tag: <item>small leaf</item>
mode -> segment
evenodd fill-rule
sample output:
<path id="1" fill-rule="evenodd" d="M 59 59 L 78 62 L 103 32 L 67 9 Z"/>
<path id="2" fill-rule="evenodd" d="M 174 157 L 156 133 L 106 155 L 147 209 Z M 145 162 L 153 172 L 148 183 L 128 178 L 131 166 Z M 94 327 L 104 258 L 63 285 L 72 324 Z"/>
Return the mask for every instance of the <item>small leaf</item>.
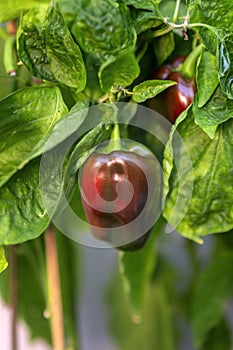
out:
<path id="1" fill-rule="evenodd" d="M 176 85 L 176 82 L 167 80 L 148 80 L 141 83 L 133 88 L 133 95 L 132 97 L 134 101 L 139 103 L 142 102 L 146 101 L 146 100 L 154 97 L 166 89 L 171 86 Z"/>
<path id="2" fill-rule="evenodd" d="M 4 253 L 4 250 L 1 246 L 0 249 L 0 273 L 6 269 L 8 265 L 7 261 L 6 261 Z"/>
<path id="3" fill-rule="evenodd" d="M 226 95 L 223 92 L 219 86 L 214 93 L 208 101 L 202 108 L 198 108 L 198 95 L 196 95 L 194 99 L 193 110 L 195 116 L 195 120 L 196 124 L 200 126 L 204 132 L 206 132 L 208 136 L 212 139 L 214 138 L 217 127 L 222 123 L 233 117 L 233 101 L 228 99 Z"/>
<path id="4" fill-rule="evenodd" d="M 101 86 L 104 92 L 108 92 L 112 89 L 124 88 L 132 84 L 134 80 L 139 76 L 140 70 L 138 63 L 135 56 L 133 52 L 129 51 L 112 61 L 108 62 L 102 66 L 99 72 L 99 77 Z"/>
<path id="5" fill-rule="evenodd" d="M 208 268 L 202 272 L 195 284 L 195 292 L 193 300 L 192 315 L 192 320 L 194 335 L 194 340 L 197 347 L 202 345 L 209 331 L 219 323 L 223 315 L 227 300 L 230 298 L 233 290 L 233 259 L 231 253 L 224 253 L 216 258 Z"/>
<path id="6" fill-rule="evenodd" d="M 217 62 L 216 57 L 209 52 L 208 51 L 204 51 L 202 52 L 200 60 L 198 64 L 197 75 L 197 87 L 198 93 L 197 97 L 198 101 L 198 107 L 200 108 L 204 106 L 208 101 L 209 100 L 216 89 L 219 83 L 218 72 Z"/>
<path id="7" fill-rule="evenodd" d="M 45 87 L 30 87 L 19 90 L 10 95 L 0 102 L 0 132 L 1 136 L 0 145 L 0 187 L 15 173 L 22 168 L 32 159 L 39 155 L 43 150 L 42 141 L 45 140 L 55 124 L 67 110 L 58 87 Z"/>

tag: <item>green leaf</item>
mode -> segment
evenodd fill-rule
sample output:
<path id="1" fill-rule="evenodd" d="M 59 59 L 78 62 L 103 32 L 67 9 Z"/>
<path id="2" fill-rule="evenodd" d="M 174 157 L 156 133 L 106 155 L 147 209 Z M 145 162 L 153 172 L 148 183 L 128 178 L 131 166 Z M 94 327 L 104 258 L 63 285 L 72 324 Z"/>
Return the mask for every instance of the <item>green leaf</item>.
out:
<path id="1" fill-rule="evenodd" d="M 40 159 L 37 158 L 31 162 L 20 171 L 15 174 L 0 190 L 0 216 L 1 220 L 0 233 L 0 245 L 6 245 L 20 243 L 37 237 L 46 229 L 49 224 L 50 220 L 44 207 L 41 198 L 39 175 Z"/>
<path id="2" fill-rule="evenodd" d="M 111 0 L 90 0 L 86 6 L 78 13 L 76 21 L 72 28 L 72 33 L 84 52 L 92 57 L 100 64 L 119 55 L 124 50 L 135 47 L 136 41 L 136 33 L 131 21 L 129 9 L 124 4 Z"/>
<path id="3" fill-rule="evenodd" d="M 173 31 L 155 39 L 154 42 L 153 47 L 155 56 L 156 56 L 157 61 L 157 65 L 159 66 L 170 56 L 173 51 L 175 47 L 174 36 Z"/>
<path id="4" fill-rule="evenodd" d="M 132 84 L 134 80 L 139 76 L 140 70 L 138 63 L 135 56 L 133 52 L 129 51 L 112 61 L 106 63 L 100 68 L 99 74 L 100 84 L 104 92 L 108 92 L 112 89 L 124 88 Z"/>
<path id="5" fill-rule="evenodd" d="M 220 84 L 222 89 L 226 94 L 228 98 L 232 100 L 233 98 L 233 36 L 232 32 L 227 31 L 227 32 L 223 31 L 222 33 L 221 31 L 221 37 L 218 37 L 218 47 L 217 54 L 218 52 L 219 72 Z"/>
<path id="6" fill-rule="evenodd" d="M 6 269 L 8 265 L 7 260 L 5 258 L 4 251 L 3 247 L 0 247 L 0 273 Z"/>
<path id="7" fill-rule="evenodd" d="M 133 88 L 133 95 L 132 97 L 134 101 L 139 103 L 142 102 L 146 101 L 146 100 L 154 97 L 169 87 L 176 84 L 176 82 L 167 80 L 148 80 L 141 83 Z"/>
<path id="8" fill-rule="evenodd" d="M 17 309 L 17 317 L 25 322 L 24 323 L 28 326 L 29 334 L 31 340 L 43 340 L 49 344 L 51 344 L 51 336 L 50 321 L 48 317 L 47 302 L 47 286 L 46 275 L 45 258 L 43 242 L 41 236 L 40 238 L 21 244 L 15 247 L 17 263 L 17 296 L 18 300 Z M 9 263 L 9 268 L 4 273 L 0 275 L 0 291 L 3 298 L 6 303 L 10 304 L 10 288 L 11 266 Z"/>
<path id="9" fill-rule="evenodd" d="M 17 52 L 19 57 L 31 73 L 32 75 L 42 79 L 50 81 L 55 82 L 56 80 L 50 68 L 47 54 L 46 47 L 44 27 L 44 21 L 46 13 L 47 7 L 36 7 L 29 10 L 22 18 L 21 16 L 20 25 L 17 34 Z"/>
<path id="10" fill-rule="evenodd" d="M 216 57 L 209 52 L 207 51 L 203 51 L 201 55 L 200 62 L 199 60 L 197 71 L 197 79 L 196 77 L 197 84 L 198 96 L 197 94 L 198 106 L 199 108 L 203 107 L 210 98 L 216 89 L 219 83 L 218 73 L 218 69 Z"/>
<path id="11" fill-rule="evenodd" d="M 21 20 L 19 30 L 17 35 L 18 49 L 18 53 L 20 58 L 31 72 L 34 75 L 42 79 L 49 80 L 53 82 L 58 82 L 66 86 L 76 89 L 77 93 L 84 89 L 86 82 L 86 72 L 81 52 L 78 46 L 74 41 L 65 23 L 57 5 L 48 6 L 47 12 L 45 8 L 32 8 Z"/>
<path id="12" fill-rule="evenodd" d="M 232 157 L 233 151 L 233 119 L 219 125 L 214 137 L 212 140 L 194 122 L 194 117 L 191 109 L 189 109 L 187 117 L 183 120 L 179 119 L 177 124 L 174 128 L 166 148 L 164 156 L 165 193 L 166 199 L 165 206 L 163 214 L 170 224 L 177 228 L 178 232 L 184 236 L 202 243 L 201 237 L 211 233 L 226 232 L 233 228 L 233 209 L 232 205 L 233 191 L 232 182 L 233 184 L 233 161 Z M 180 138 L 176 136 L 175 129 L 179 134 Z M 187 157 L 187 151 L 190 158 Z"/>
<path id="13" fill-rule="evenodd" d="M 51 131 L 54 125 L 67 110 L 58 87 L 30 87 L 19 90 L 10 95 L 0 102 L 0 132 L 1 136 L 0 145 L 0 187 L 15 173 L 22 168 L 32 159 L 39 155 L 43 150 L 43 142 Z"/>
<path id="14" fill-rule="evenodd" d="M 195 284 L 195 290 L 192 307 L 192 320 L 195 344 L 198 346 L 202 345 L 209 331 L 217 325 L 223 316 L 224 309 L 225 309 L 227 300 L 230 298 L 233 290 L 233 258 L 231 253 L 226 253 L 219 255 L 211 264 L 207 269 L 202 272 Z"/>
<path id="15" fill-rule="evenodd" d="M 6 2 L 0 2 L 0 23 L 3 22 L 14 19 L 20 16 L 22 12 L 23 11 L 27 10 L 33 6 L 38 5 L 44 4 L 48 4 L 50 0 L 23 0 L 25 1 L 17 0 L 10 0 Z"/>
<path id="16" fill-rule="evenodd" d="M 132 253 L 127 252 L 123 252 L 119 253 L 119 269 L 123 283 L 124 289 L 128 299 L 131 311 L 132 319 L 137 320 L 141 320 L 144 300 L 146 291 L 150 285 L 157 259 L 157 254 L 156 250 L 155 239 L 163 226 L 163 222 L 160 220 L 155 226 L 149 238 L 144 247 L 139 250 Z"/>
<path id="17" fill-rule="evenodd" d="M 193 110 L 195 117 L 195 122 L 202 128 L 204 132 L 206 132 L 209 137 L 213 139 L 217 128 L 220 124 L 224 122 L 233 117 L 233 101 L 228 99 L 221 89 L 222 88 L 218 87 L 212 96 L 208 101 L 202 108 L 198 108 L 198 95 L 194 99 Z"/>
<path id="18" fill-rule="evenodd" d="M 44 25 L 45 27 L 45 38 L 46 48 L 50 69 L 58 82 L 69 87 L 76 89 L 76 93 L 84 89 L 86 82 L 86 72 L 81 52 L 78 46 L 74 41 L 69 31 L 59 10 L 58 5 L 49 6 L 46 16 Z"/>
<path id="19" fill-rule="evenodd" d="M 168 291 L 164 283 L 160 280 L 153 284 L 150 284 L 144 298 L 143 305 L 143 309 L 141 322 L 136 318 L 132 319 L 128 309 L 128 305 L 125 301 L 125 294 L 122 290 L 120 280 L 115 278 L 114 284 L 111 287 L 109 299 L 109 312 L 110 316 L 109 325 L 115 341 L 119 349 L 124 350 L 149 350 L 156 349 L 173 350 L 177 349 L 175 337 L 175 332 L 174 319 L 172 316 L 171 311 L 173 307 L 170 300 L 168 298 Z"/>
<path id="20" fill-rule="evenodd" d="M 233 29 L 233 25 L 231 17 L 232 16 L 228 14 L 231 14 L 233 10 L 233 4 L 231 0 L 227 0 L 223 2 L 217 1 L 219 0 L 214 0 L 210 2 L 204 0 L 200 0 L 199 2 L 198 0 L 198 10 L 200 14 L 202 21 L 207 24 L 212 25 L 215 27 L 220 28 L 232 30 Z"/>
<path id="21" fill-rule="evenodd" d="M 208 333 L 207 338 L 202 347 L 202 350 L 220 350 L 218 349 L 226 350 L 230 350 L 232 349 L 232 345 L 231 332 L 229 327 L 223 317 L 219 324 L 215 327 Z"/>
<path id="22" fill-rule="evenodd" d="M 150 11 L 154 11 L 156 9 L 157 11 L 157 6 L 160 1 L 158 0 L 123 0 L 123 2 L 127 5 L 131 5 L 138 9 L 144 9 Z"/>
<path id="23" fill-rule="evenodd" d="M 132 14 L 133 26 L 135 27 L 137 34 L 139 34 L 146 31 L 147 30 L 158 27 L 162 24 L 163 24 L 163 18 L 159 11 L 157 12 L 150 12 L 143 10 L 132 10 Z"/>

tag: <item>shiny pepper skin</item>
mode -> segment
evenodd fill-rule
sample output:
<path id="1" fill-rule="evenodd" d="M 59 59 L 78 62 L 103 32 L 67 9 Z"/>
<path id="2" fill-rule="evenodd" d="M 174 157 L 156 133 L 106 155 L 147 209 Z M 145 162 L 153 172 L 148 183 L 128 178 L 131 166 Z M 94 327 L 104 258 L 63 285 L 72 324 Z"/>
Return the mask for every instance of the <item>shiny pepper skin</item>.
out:
<path id="1" fill-rule="evenodd" d="M 154 79 L 169 80 L 176 81 L 177 85 L 172 86 L 168 88 L 163 92 L 154 98 L 148 101 L 148 106 L 166 117 L 171 123 L 175 123 L 176 120 L 181 113 L 193 102 L 194 96 L 196 92 L 196 87 L 195 78 L 187 78 L 184 73 L 180 71 L 176 71 L 177 67 L 185 61 L 185 56 L 180 56 L 170 63 L 163 65 L 152 73 L 150 79 Z"/>
<path id="2" fill-rule="evenodd" d="M 95 237 L 108 242 L 122 250 L 129 251 L 133 251 L 142 247 L 148 238 L 153 224 L 153 220 L 157 214 L 160 205 L 161 185 L 160 169 L 157 160 L 152 154 L 140 155 L 133 152 L 123 151 L 114 151 L 108 154 L 100 153 L 93 153 L 86 161 L 82 168 L 80 180 L 80 187 L 82 199 L 82 205 L 88 222 L 91 226 L 91 230 Z M 139 222 L 130 227 L 128 224 L 132 223 L 140 215 L 142 215 Z"/>

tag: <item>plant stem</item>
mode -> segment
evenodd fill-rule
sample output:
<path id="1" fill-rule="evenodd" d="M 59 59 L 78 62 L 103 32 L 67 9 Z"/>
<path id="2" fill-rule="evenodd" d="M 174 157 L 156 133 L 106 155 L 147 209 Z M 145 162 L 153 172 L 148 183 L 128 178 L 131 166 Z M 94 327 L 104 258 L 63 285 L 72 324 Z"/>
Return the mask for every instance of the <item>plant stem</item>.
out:
<path id="1" fill-rule="evenodd" d="M 109 152 L 111 152 L 115 150 L 121 150 L 122 147 L 121 142 L 120 133 L 119 124 L 115 122 L 113 130 L 111 134 L 111 138 L 107 147 L 108 147 Z"/>
<path id="2" fill-rule="evenodd" d="M 182 65 L 181 71 L 189 78 L 190 78 L 194 77 L 196 73 L 196 69 L 197 61 L 203 49 L 203 45 L 201 44 L 197 46 L 196 47 L 187 57 Z"/>
<path id="3" fill-rule="evenodd" d="M 174 12 L 172 19 L 172 22 L 175 23 L 177 21 L 178 17 L 179 10 L 180 6 L 181 0 L 177 0 L 176 3 L 175 9 Z"/>
<path id="4" fill-rule="evenodd" d="M 48 302 L 51 321 L 51 326 L 53 349 L 56 350 L 65 350 L 64 335 L 64 327 L 63 320 L 62 303 L 60 283 L 59 272 L 58 259 L 56 246 L 55 233 L 51 225 L 47 230 L 45 234 L 45 239 L 46 261 L 47 274 L 48 288 Z"/>
<path id="5" fill-rule="evenodd" d="M 11 315 L 11 338 L 12 344 L 11 346 L 12 350 L 17 350 L 18 346 L 17 345 L 17 310 L 18 290 L 18 286 L 17 281 L 18 275 L 17 264 L 16 247 L 17 246 L 13 245 L 10 248 L 10 258 L 11 264 L 10 285 L 10 295 Z"/>

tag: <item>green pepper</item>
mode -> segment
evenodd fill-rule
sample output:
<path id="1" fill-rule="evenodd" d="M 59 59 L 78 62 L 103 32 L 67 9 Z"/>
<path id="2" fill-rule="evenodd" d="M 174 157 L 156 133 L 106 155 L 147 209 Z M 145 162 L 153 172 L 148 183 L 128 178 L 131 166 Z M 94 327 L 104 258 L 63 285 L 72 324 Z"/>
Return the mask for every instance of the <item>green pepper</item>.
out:
<path id="1" fill-rule="evenodd" d="M 98 150 L 90 155 L 81 169 L 80 184 L 82 203 L 87 220 L 95 237 L 104 240 L 121 249 L 127 251 L 133 251 L 143 247 L 149 236 L 154 223 L 159 216 L 161 203 L 162 178 L 160 165 L 156 157 L 144 146 L 133 141 L 129 141 L 119 150 L 115 150 L 109 153 L 104 153 L 103 149 Z"/>

